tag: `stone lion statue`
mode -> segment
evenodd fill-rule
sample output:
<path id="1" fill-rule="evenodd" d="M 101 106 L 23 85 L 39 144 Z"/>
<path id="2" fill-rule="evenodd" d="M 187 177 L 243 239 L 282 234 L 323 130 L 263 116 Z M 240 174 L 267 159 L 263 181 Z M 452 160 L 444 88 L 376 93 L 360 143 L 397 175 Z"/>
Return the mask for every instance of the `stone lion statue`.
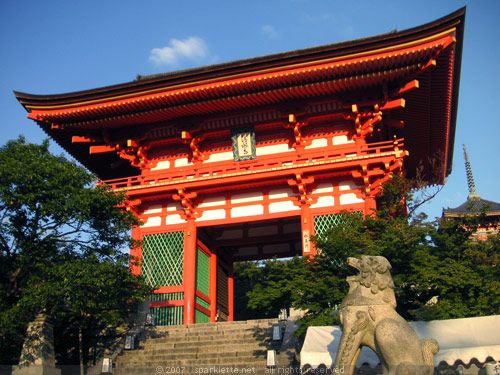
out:
<path id="1" fill-rule="evenodd" d="M 394 293 L 394 285 L 390 271 L 392 267 L 387 259 L 381 256 L 363 256 L 359 258 L 348 258 L 348 264 L 359 271 L 358 275 L 348 277 L 349 291 L 339 309 L 339 316 L 342 329 L 342 334 L 335 362 L 334 368 L 347 374 L 353 374 L 362 346 L 367 346 L 377 353 L 383 369 L 383 374 L 392 375 L 430 375 L 434 373 L 434 355 L 438 353 L 439 347 L 437 341 L 431 338 L 420 339 L 413 329 L 396 311 L 396 301 Z"/>

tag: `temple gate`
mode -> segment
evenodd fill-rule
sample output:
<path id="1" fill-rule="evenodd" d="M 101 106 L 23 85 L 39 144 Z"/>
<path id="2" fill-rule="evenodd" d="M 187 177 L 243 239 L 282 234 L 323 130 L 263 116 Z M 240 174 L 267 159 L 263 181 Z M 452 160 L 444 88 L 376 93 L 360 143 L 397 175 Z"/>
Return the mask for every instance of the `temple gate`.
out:
<path id="1" fill-rule="evenodd" d="M 376 209 L 375 194 L 394 172 L 414 176 L 419 165 L 428 183 L 444 183 L 444 179 L 451 171 L 465 9 L 436 21 L 413 29 L 364 39 L 167 74 L 142 77 L 125 84 L 66 94 L 47 96 L 15 93 L 30 117 L 58 143 L 114 190 L 128 193 L 127 209 L 132 210 L 145 224 L 132 230 L 133 237 L 142 241 L 142 247 L 131 251 L 142 263 L 131 271 L 142 275 L 157 288 L 150 305 L 160 325 L 233 320 L 233 263 L 238 261 L 316 254 L 310 238 L 342 220 L 342 211 L 357 211 L 367 214 Z M 437 171 L 427 158 L 440 154 L 443 162 Z"/>

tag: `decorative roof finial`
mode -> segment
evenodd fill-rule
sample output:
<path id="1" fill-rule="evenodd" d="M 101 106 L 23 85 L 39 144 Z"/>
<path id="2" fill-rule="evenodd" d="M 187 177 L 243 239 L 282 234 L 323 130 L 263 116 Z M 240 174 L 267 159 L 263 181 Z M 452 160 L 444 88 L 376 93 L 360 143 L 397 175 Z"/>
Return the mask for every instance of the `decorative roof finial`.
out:
<path id="1" fill-rule="evenodd" d="M 467 177 L 469 192 L 468 200 L 469 198 L 469 200 L 473 198 L 480 198 L 480 197 L 476 192 L 472 171 L 469 160 L 465 145 L 464 143 L 463 145 L 464 154 L 465 160 Z"/>

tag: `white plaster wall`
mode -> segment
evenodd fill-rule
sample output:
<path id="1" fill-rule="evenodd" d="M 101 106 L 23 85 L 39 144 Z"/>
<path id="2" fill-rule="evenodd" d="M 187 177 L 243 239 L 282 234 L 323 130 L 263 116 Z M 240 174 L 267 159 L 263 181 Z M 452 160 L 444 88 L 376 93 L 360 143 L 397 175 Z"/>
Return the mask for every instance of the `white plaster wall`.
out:
<path id="1" fill-rule="evenodd" d="M 310 145 L 306 146 L 305 149 L 311 149 L 315 148 L 326 147 L 328 144 L 328 142 L 326 138 L 320 138 L 318 139 L 313 139 Z"/>
<path id="2" fill-rule="evenodd" d="M 170 214 L 172 215 L 167 215 L 166 220 L 166 225 L 179 224 L 187 222 L 183 219 L 181 217 L 179 214 Z"/>
<path id="3" fill-rule="evenodd" d="M 345 180 L 340 182 L 339 183 L 339 190 L 342 191 L 358 189 L 361 189 L 362 187 L 362 186 L 355 184 L 356 183 L 352 180 Z"/>
<path id="4" fill-rule="evenodd" d="M 264 213 L 264 209 L 263 205 L 250 205 L 252 206 L 248 206 L 236 207 L 231 209 L 231 217 L 244 217 L 257 215 L 261 215 Z"/>
<path id="5" fill-rule="evenodd" d="M 161 217 L 157 216 L 155 217 L 149 217 L 146 222 L 142 225 L 142 228 L 152 227 L 161 225 Z"/>
<path id="6" fill-rule="evenodd" d="M 290 211 L 296 210 L 300 210 L 300 207 L 295 206 L 292 201 L 283 201 L 281 202 L 273 202 L 269 204 L 269 213 L 274 213 Z"/>
<path id="7" fill-rule="evenodd" d="M 180 203 L 176 202 L 172 202 L 167 205 L 167 212 L 177 211 L 182 209 Z"/>
<path id="8" fill-rule="evenodd" d="M 161 213 L 163 208 L 163 206 L 161 205 L 151 205 L 142 213 L 146 215 L 149 214 L 154 214 Z"/>
<path id="9" fill-rule="evenodd" d="M 213 162 L 224 161 L 233 160 L 233 152 L 231 151 L 227 152 L 224 152 L 212 154 L 209 157 L 205 162 Z"/>
<path id="10" fill-rule="evenodd" d="M 190 163 L 188 160 L 188 158 L 180 158 L 175 160 L 174 165 L 176 167 L 181 167 L 191 165 L 193 165 L 193 163 Z"/>
<path id="11" fill-rule="evenodd" d="M 170 164 L 171 164 L 169 160 L 161 160 L 163 161 L 159 161 L 155 167 L 150 170 L 153 171 L 162 170 L 170 168 Z"/>
<path id="12" fill-rule="evenodd" d="M 206 198 L 197 206 L 200 208 L 211 207 L 216 206 L 225 205 L 226 201 L 225 197 L 221 196 L 216 196 L 218 197 L 212 197 Z"/>
<path id="13" fill-rule="evenodd" d="M 357 197 L 355 193 L 348 193 L 346 194 L 342 194 L 340 197 L 340 204 L 342 205 L 359 203 L 363 203 L 365 201 L 364 200 Z"/>
<path id="14" fill-rule="evenodd" d="M 233 204 L 251 202 L 255 201 L 259 201 L 263 199 L 263 193 L 261 192 L 249 192 L 251 193 L 236 194 L 232 196 L 231 197 L 231 203 Z"/>
<path id="15" fill-rule="evenodd" d="M 348 139 L 347 135 L 340 135 L 338 136 L 334 136 L 332 139 L 333 146 L 334 145 L 338 145 L 350 143 L 353 143 L 354 141 Z"/>
<path id="16" fill-rule="evenodd" d="M 284 144 L 279 144 L 267 146 L 257 147 L 256 150 L 257 156 L 270 155 L 286 152 L 290 151 L 290 149 L 287 144 L 283 143 Z"/>
<path id="17" fill-rule="evenodd" d="M 212 220 L 225 219 L 226 215 L 226 213 L 225 209 L 220 209 L 216 210 L 210 210 L 204 211 L 201 217 L 196 220 L 197 221 L 205 221 Z"/>
<path id="18" fill-rule="evenodd" d="M 318 199 L 316 203 L 311 205 L 311 208 L 327 207 L 336 205 L 335 204 L 334 197 L 332 196 L 320 196 L 322 197 L 318 197 Z"/>
<path id="19" fill-rule="evenodd" d="M 331 183 L 321 183 L 320 185 L 319 183 L 317 187 L 314 191 L 313 189 L 313 193 L 321 194 L 322 193 L 333 193 L 333 184 Z"/>
<path id="20" fill-rule="evenodd" d="M 273 190 L 269 191 L 268 197 L 271 199 L 287 198 L 295 195 L 292 190 L 293 189 L 287 188 L 283 189 L 281 189 Z"/>

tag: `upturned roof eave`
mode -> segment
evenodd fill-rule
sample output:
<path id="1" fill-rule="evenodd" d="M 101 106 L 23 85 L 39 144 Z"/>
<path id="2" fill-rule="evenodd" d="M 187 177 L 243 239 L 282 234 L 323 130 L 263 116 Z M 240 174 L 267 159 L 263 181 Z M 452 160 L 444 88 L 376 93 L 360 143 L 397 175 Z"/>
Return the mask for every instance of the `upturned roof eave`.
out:
<path id="1" fill-rule="evenodd" d="M 455 208 L 451 208 L 443 209 L 443 216 L 454 216 L 454 217 L 462 215 L 476 215 L 482 213 L 481 211 L 485 208 L 489 209 L 484 212 L 487 216 L 495 216 L 500 215 L 500 203 L 495 202 L 486 200 L 479 197 L 480 198 L 475 198 L 469 199 L 461 205 Z"/>
<path id="2" fill-rule="evenodd" d="M 60 94 L 42 95 L 32 94 L 14 91 L 15 96 L 28 112 L 30 111 L 29 105 L 44 106 L 50 106 L 68 104 L 92 98 L 95 99 L 147 90 L 204 79 L 222 77 L 229 74 L 243 74 L 262 69 L 266 69 L 292 63 L 305 63 L 321 58 L 340 56 L 347 53 L 361 52 L 376 48 L 380 48 L 389 45 L 414 40 L 447 28 L 455 26 L 457 30 L 456 68 L 454 73 L 458 78 L 454 80 L 458 85 L 460 74 L 460 67 L 465 11 L 465 7 L 451 14 L 432 22 L 406 30 L 332 44 L 280 53 L 196 68 L 148 76 L 140 76 L 140 78 L 130 82 L 86 90 Z M 456 117 L 456 109 L 452 111 L 452 116 Z M 456 92 L 456 102 L 458 99 L 458 86 Z"/>

